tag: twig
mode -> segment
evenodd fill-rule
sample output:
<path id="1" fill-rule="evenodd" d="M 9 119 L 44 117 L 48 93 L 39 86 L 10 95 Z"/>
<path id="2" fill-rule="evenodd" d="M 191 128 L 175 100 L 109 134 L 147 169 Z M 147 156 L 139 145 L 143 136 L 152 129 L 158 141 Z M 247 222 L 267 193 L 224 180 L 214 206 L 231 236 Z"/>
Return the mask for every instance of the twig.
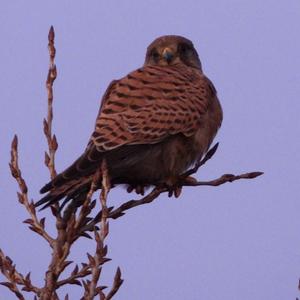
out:
<path id="1" fill-rule="evenodd" d="M 189 176 L 196 173 L 201 166 L 202 166 L 209 160 L 213 157 L 217 150 L 219 145 L 219 143 L 217 143 L 208 151 L 203 159 L 199 158 L 194 167 L 184 173 L 179 177 L 184 180 Z"/>
<path id="2" fill-rule="evenodd" d="M 100 195 L 100 200 L 102 211 L 100 222 L 100 232 L 98 233 L 94 226 L 95 239 L 97 243 L 96 251 L 94 256 L 88 255 L 89 260 L 92 267 L 92 276 L 91 281 L 87 282 L 85 292 L 84 299 L 91 300 L 98 295 L 104 300 L 111 299 L 120 287 L 123 281 L 121 278 L 121 272 L 119 268 L 117 270 L 114 281 L 112 289 L 106 297 L 103 291 L 103 287 L 97 286 L 100 276 L 103 264 L 109 260 L 105 257 L 107 253 L 107 246 L 104 246 L 105 239 L 109 232 L 108 217 L 109 211 L 107 207 L 107 197 L 110 190 L 110 181 L 108 173 L 107 165 L 104 159 L 101 166 L 101 172 L 97 172 L 98 174 L 102 173 L 102 189 Z"/>
<path id="3" fill-rule="evenodd" d="M 78 207 L 76 201 L 72 201 L 67 207 L 62 216 L 58 204 L 51 206 L 52 213 L 56 219 L 57 237 L 53 242 L 53 247 L 52 258 L 45 276 L 45 284 L 41 293 L 41 299 L 57 299 L 56 290 L 62 286 L 68 284 L 75 284 L 82 285 L 78 278 L 83 278 L 91 274 L 92 280 L 83 281 L 85 291 L 87 286 L 89 286 L 88 290 L 90 295 L 95 294 L 101 295 L 103 287 L 96 287 L 100 274 L 100 270 L 98 266 L 109 260 L 105 258 L 107 250 L 103 245 L 104 238 L 102 229 L 108 231 L 108 225 L 106 221 L 102 224 L 100 235 L 95 231 L 95 238 L 97 242 L 97 248 L 94 260 L 90 254 L 88 255 L 89 261 L 87 264 L 82 264 L 82 268 L 79 272 L 77 265 L 70 276 L 62 280 L 59 280 L 60 275 L 71 262 L 66 260 L 73 244 L 81 236 L 91 238 L 82 228 L 91 220 L 88 216 L 95 206 L 96 202 L 91 200 L 93 194 L 101 177 L 99 173 L 94 176 L 90 189 L 86 196 L 82 200 L 82 204 L 77 218 L 76 213 Z M 44 120 L 44 131 L 48 144 L 48 148 L 49 154 L 45 152 L 45 163 L 48 168 L 52 179 L 56 176 L 55 163 L 55 154 L 58 147 L 56 136 L 52 134 L 53 108 L 52 110 L 53 98 L 53 83 L 56 77 L 56 67 L 54 63 L 55 54 L 54 39 L 54 30 L 51 26 L 48 37 L 49 43 L 48 45 L 50 57 L 50 65 L 46 83 L 48 94 L 48 107 L 47 120 Z M 103 195 L 101 192 L 101 200 L 103 211 L 106 211 L 105 206 L 107 194 Z M 102 191 L 109 192 L 109 186 Z"/>
<path id="4" fill-rule="evenodd" d="M 53 26 L 51 26 L 48 36 L 49 63 L 49 67 L 46 84 L 48 99 L 47 119 L 43 119 L 44 129 L 44 133 L 47 140 L 49 153 L 45 152 L 45 163 L 49 170 L 51 179 L 52 179 L 56 176 L 55 163 L 55 153 L 58 147 L 56 136 L 52 134 L 53 108 L 52 109 L 53 99 L 53 84 L 57 76 L 56 66 L 54 62 L 56 51 L 54 44 L 55 35 Z M 66 225 L 61 218 L 58 205 L 55 205 L 51 207 L 53 215 L 56 217 L 56 226 L 58 233 L 57 238 L 54 240 L 53 245 L 52 259 L 45 277 L 45 285 L 42 290 L 41 299 L 49 299 L 56 298 L 55 288 L 56 290 L 56 281 L 60 273 L 68 264 L 62 265 L 61 257 L 66 257 L 66 251 L 62 251 L 62 247 L 66 238 Z"/>
<path id="5" fill-rule="evenodd" d="M 29 224 L 29 228 L 43 237 L 49 244 L 53 249 L 53 239 L 45 230 L 45 219 L 43 218 L 39 220 L 36 214 L 36 210 L 33 201 L 29 202 L 28 195 L 28 189 L 25 181 L 22 176 L 18 161 L 18 139 L 16 135 L 15 135 L 11 145 L 11 160 L 9 164 L 12 176 L 15 178 L 19 186 L 20 192 L 17 193 L 19 202 L 24 206 L 30 215 L 30 218 L 23 222 Z"/>
<path id="6" fill-rule="evenodd" d="M 58 288 L 64 285 L 68 284 L 72 284 L 81 285 L 80 281 L 77 279 L 83 278 L 91 274 L 90 265 L 86 264 L 82 264 L 82 269 L 81 267 L 80 271 L 77 264 L 69 277 L 63 280 L 61 280 L 57 282 L 57 286 Z"/>
<path id="7" fill-rule="evenodd" d="M 40 290 L 31 283 L 30 274 L 29 272 L 25 277 L 20 273 L 17 271 L 15 266 L 10 258 L 4 254 L 2 250 L 0 248 L 0 270 L 5 277 L 6 277 L 8 281 L 6 282 L 1 282 L 0 284 L 7 287 L 9 289 L 15 294 L 17 298 L 22 300 L 25 299 L 24 296 L 19 289 L 17 285 L 21 285 L 23 286 L 22 290 L 28 292 L 33 292 L 37 295 L 41 294 L 40 293 Z"/>
<path id="8" fill-rule="evenodd" d="M 218 186 L 228 182 L 233 182 L 237 180 L 244 179 L 253 179 L 264 174 L 263 172 L 249 172 L 251 173 L 246 173 L 238 175 L 229 174 L 225 174 L 218 178 L 210 181 L 208 181 L 190 182 L 185 183 L 184 186 Z"/>
<path id="9" fill-rule="evenodd" d="M 74 240 L 76 239 L 83 233 L 81 229 L 87 222 L 87 218 L 89 214 L 96 204 L 96 200 L 91 203 L 91 199 L 97 187 L 97 182 L 99 179 L 99 175 L 97 172 L 94 177 L 89 191 L 83 204 L 81 207 L 79 214 L 74 226 L 74 230 L 76 234 L 74 236 Z M 68 211 L 68 208 L 72 206 L 70 205 L 67 209 Z"/>
<path id="10" fill-rule="evenodd" d="M 80 229 L 80 221 L 78 222 L 80 218 L 76 220 L 75 211 L 70 214 L 68 218 L 63 218 L 58 215 L 56 208 L 52 207 L 52 211 L 56 218 L 56 226 L 58 231 L 58 235 L 54 242 L 54 246 L 51 261 L 45 276 L 45 286 L 43 287 L 41 299 L 52 299 L 56 289 L 68 283 L 82 285 L 77 279 L 91 274 L 91 264 L 83 264 L 83 267 L 79 273 L 76 267 L 68 278 L 58 281 L 60 274 L 73 262 L 66 260 L 69 254 L 74 241 L 78 239 L 82 235 Z M 97 186 L 98 176 L 95 175 L 88 194 L 83 205 L 85 207 L 91 202 L 91 198 Z"/>
<path id="11" fill-rule="evenodd" d="M 135 207 L 153 202 L 161 193 L 168 192 L 168 188 L 160 187 L 156 187 L 147 195 L 141 199 L 137 200 L 131 200 L 122 204 L 122 205 L 115 209 L 110 212 L 108 217 L 111 218 L 116 219 L 124 215 L 125 211 Z M 263 174 L 263 172 L 250 172 L 252 173 L 247 173 L 239 175 L 225 174 L 218 178 L 214 180 L 209 181 L 205 181 L 185 182 L 180 186 L 218 186 L 228 182 L 232 182 L 241 179 L 252 179 L 257 177 Z"/>
<path id="12" fill-rule="evenodd" d="M 58 147 L 56 136 L 52 134 L 53 109 L 52 105 L 53 101 L 53 84 L 57 76 L 57 71 L 56 66 L 54 62 L 56 51 L 54 44 L 55 33 L 52 25 L 48 35 L 48 47 L 50 59 L 49 68 L 46 83 L 47 92 L 48 96 L 48 102 L 47 119 L 44 119 L 43 124 L 44 122 L 44 133 L 46 137 L 48 144 L 49 153 L 45 152 L 45 164 L 49 169 L 52 180 L 56 176 L 55 161 L 55 154 Z"/>
<path id="13" fill-rule="evenodd" d="M 121 278 L 121 271 L 119 267 L 118 267 L 116 272 L 115 275 L 113 284 L 112 288 L 108 294 L 107 295 L 105 300 L 110 300 L 117 292 L 121 286 L 124 280 L 122 279 Z"/>
<path id="14" fill-rule="evenodd" d="M 156 187 L 147 195 L 141 199 L 137 200 L 131 200 L 124 203 L 117 208 L 113 210 L 109 213 L 109 218 L 116 219 L 124 215 L 126 210 L 142 205 L 151 203 L 152 202 L 156 199 L 157 199 L 160 194 L 168 191 L 168 188 L 164 187 Z"/>

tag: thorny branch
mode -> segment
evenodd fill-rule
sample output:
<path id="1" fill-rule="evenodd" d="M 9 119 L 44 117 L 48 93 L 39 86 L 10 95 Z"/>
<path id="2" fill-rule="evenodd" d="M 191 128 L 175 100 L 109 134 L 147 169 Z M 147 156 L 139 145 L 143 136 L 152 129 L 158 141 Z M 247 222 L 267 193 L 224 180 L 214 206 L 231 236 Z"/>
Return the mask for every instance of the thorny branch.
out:
<path id="1" fill-rule="evenodd" d="M 141 199 L 128 201 L 116 208 L 107 206 L 107 197 L 111 187 L 106 162 L 102 163 L 101 167 L 94 177 L 89 191 L 79 208 L 71 202 L 62 212 L 57 204 L 50 207 L 56 222 L 57 236 L 53 237 L 48 234 L 45 227 L 45 218 L 38 218 L 33 201 L 29 201 L 27 185 L 21 173 L 18 160 L 18 139 L 16 135 L 12 142 L 10 167 L 11 173 L 17 182 L 19 187 L 18 198 L 29 214 L 29 218 L 23 222 L 29 225 L 30 229 L 44 238 L 53 251 L 48 268 L 45 273 L 45 283 L 43 287 L 38 287 L 32 283 L 29 273 L 25 276 L 18 272 L 12 260 L 0 250 L 0 271 L 7 280 L 0 284 L 7 287 L 18 299 L 25 299 L 23 292 L 30 292 L 36 295 L 34 299 L 55 300 L 59 299 L 57 290 L 66 285 L 78 285 L 83 287 L 83 299 L 94 299 L 97 295 L 102 300 L 110 300 L 116 294 L 123 282 L 121 278 L 121 271 L 118 266 L 111 289 L 106 293 L 104 292 L 105 286 L 99 285 L 100 277 L 103 265 L 110 260 L 107 256 L 107 247 L 104 242 L 109 232 L 108 218 L 116 219 L 124 215 L 127 210 L 135 207 L 153 202 L 161 194 L 167 192 L 171 195 L 170 187 L 164 185 L 158 186 Z M 58 148 L 58 143 L 55 135 L 52 131 L 53 113 L 53 84 L 57 75 L 57 69 L 54 61 L 56 52 L 54 41 L 55 36 L 53 27 L 51 26 L 48 37 L 48 45 L 50 60 L 46 83 L 47 93 L 47 117 L 43 121 L 44 132 L 49 149 L 45 153 L 45 164 L 49 170 L 51 179 L 56 176 L 55 161 L 55 154 Z M 184 186 L 215 186 L 241 179 L 250 179 L 255 178 L 263 174 L 262 172 L 252 172 L 239 175 L 225 174 L 218 178 L 210 181 L 197 181 L 190 177 L 215 154 L 218 144 L 216 144 L 206 155 L 203 159 L 198 161 L 194 167 L 180 176 L 176 185 L 179 190 Z M 72 262 L 67 260 L 74 243 L 81 237 L 92 238 L 88 232 L 93 232 L 96 243 L 96 249 L 93 255 L 87 253 L 87 262 L 81 264 L 80 268 L 77 263 L 72 271 L 66 278 L 61 278 L 63 273 Z M 92 200 L 93 194 L 102 179 L 102 189 L 100 195 L 101 210 L 95 217 L 91 217 L 91 213 L 96 204 L 96 200 Z M 69 299 L 67 294 L 64 299 Z M 174 192 L 176 197 L 179 193 Z"/>

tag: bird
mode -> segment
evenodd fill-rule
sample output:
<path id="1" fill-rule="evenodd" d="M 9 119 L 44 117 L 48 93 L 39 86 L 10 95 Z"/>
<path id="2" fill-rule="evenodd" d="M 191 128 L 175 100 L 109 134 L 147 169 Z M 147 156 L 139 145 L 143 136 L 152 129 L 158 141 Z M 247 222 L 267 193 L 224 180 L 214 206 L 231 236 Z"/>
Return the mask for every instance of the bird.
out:
<path id="1" fill-rule="evenodd" d="M 138 192 L 149 186 L 167 185 L 171 188 L 176 185 L 177 178 L 207 152 L 222 122 L 223 116 L 222 108 L 218 98 L 216 89 L 210 79 L 203 74 L 201 61 L 192 41 L 182 36 L 174 35 L 165 35 L 154 40 L 147 48 L 144 64 L 121 79 L 112 81 L 103 96 L 93 132 L 83 154 L 62 172 L 41 188 L 40 193 L 47 193 L 35 205 L 45 208 L 64 199 L 64 203 L 71 200 L 80 203 L 90 189 L 95 173 L 99 171 L 101 164 L 105 159 L 110 180 L 112 185 L 122 184 L 131 187 L 130 192 L 134 189 Z"/>

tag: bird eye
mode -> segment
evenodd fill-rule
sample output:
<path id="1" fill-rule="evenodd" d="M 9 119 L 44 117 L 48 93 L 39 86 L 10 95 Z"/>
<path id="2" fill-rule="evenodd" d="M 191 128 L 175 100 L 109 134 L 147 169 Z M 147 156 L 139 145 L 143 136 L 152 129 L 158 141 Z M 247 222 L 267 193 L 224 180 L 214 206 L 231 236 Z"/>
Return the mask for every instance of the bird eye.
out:
<path id="1" fill-rule="evenodd" d="M 192 49 L 190 45 L 186 44 L 180 44 L 179 47 L 179 49 L 178 49 L 180 53 L 186 55 L 192 51 Z"/>
<path id="2" fill-rule="evenodd" d="M 151 54 L 150 54 L 152 58 L 156 61 L 159 59 L 159 54 L 157 50 L 155 49 L 154 48 L 151 52 Z"/>

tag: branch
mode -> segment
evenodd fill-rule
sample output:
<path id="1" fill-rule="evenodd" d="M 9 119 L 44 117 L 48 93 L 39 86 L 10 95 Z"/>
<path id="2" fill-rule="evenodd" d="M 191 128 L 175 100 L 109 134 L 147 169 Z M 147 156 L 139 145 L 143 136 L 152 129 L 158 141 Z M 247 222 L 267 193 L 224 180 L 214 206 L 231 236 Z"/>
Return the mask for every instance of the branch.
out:
<path id="1" fill-rule="evenodd" d="M 125 211 L 138 206 L 151 203 L 152 202 L 159 197 L 160 194 L 164 192 L 168 192 L 168 188 L 166 187 L 155 187 L 149 194 L 142 198 L 138 200 L 131 200 L 126 202 L 121 205 L 116 209 L 112 210 L 109 214 L 109 218 L 116 219 L 124 215 L 125 215 Z"/>
<path id="2" fill-rule="evenodd" d="M 25 207 L 30 216 L 31 217 L 23 222 L 29 224 L 29 228 L 33 231 L 37 233 L 41 236 L 48 242 L 51 247 L 53 247 L 53 239 L 45 230 L 45 217 L 39 220 L 36 214 L 36 210 L 33 201 L 29 202 L 28 195 L 28 189 L 25 181 L 22 176 L 18 161 L 18 139 L 16 135 L 15 135 L 12 142 L 11 147 L 11 160 L 9 164 L 12 176 L 15 178 L 18 184 L 20 190 L 21 191 L 17 193 L 19 202 Z"/>
<path id="3" fill-rule="evenodd" d="M 23 286 L 22 290 L 28 292 L 33 292 L 37 295 L 41 294 L 40 293 L 40 290 L 31 283 L 30 274 L 29 272 L 25 277 L 20 273 L 17 271 L 15 266 L 10 258 L 4 254 L 2 250 L 0 248 L 0 270 L 2 274 L 6 277 L 8 281 L 6 282 L 1 282 L 0 284 L 7 287 L 9 289 L 15 294 L 18 299 L 25 300 L 24 296 L 23 295 L 19 289 L 17 285 L 21 285 Z"/>
<path id="4" fill-rule="evenodd" d="M 250 173 L 246 173 L 238 175 L 229 174 L 225 174 L 216 179 L 209 181 L 201 181 L 191 182 L 187 182 L 182 186 L 218 186 L 228 182 L 233 182 L 237 180 L 244 179 L 253 179 L 264 174 L 263 172 L 248 172 Z"/>
<path id="5" fill-rule="evenodd" d="M 102 179 L 102 189 L 100 195 L 100 200 L 102 211 L 102 216 L 100 221 L 101 225 L 99 234 L 95 228 L 94 230 L 95 238 L 97 245 L 95 254 L 93 258 L 89 258 L 92 266 L 92 279 L 89 285 L 89 291 L 86 299 L 91 300 L 99 293 L 103 296 L 102 290 L 101 288 L 97 289 L 97 285 L 100 275 L 102 269 L 101 266 L 105 261 L 105 257 L 107 253 L 107 246 L 104 246 L 105 239 L 109 232 L 109 226 L 107 220 L 107 207 L 106 203 L 108 194 L 110 189 L 110 181 L 105 160 L 104 159 L 101 167 Z M 99 176 L 100 178 L 100 171 Z"/>
<path id="6" fill-rule="evenodd" d="M 52 25 L 48 35 L 48 47 L 50 60 L 48 73 L 46 83 L 47 92 L 48 96 L 48 102 L 47 119 L 44 119 L 43 124 L 44 122 L 44 133 L 47 140 L 48 145 L 49 153 L 45 152 L 45 165 L 49 168 L 51 179 L 52 179 L 56 176 L 55 161 L 55 154 L 58 147 L 56 136 L 52 134 L 53 109 L 52 105 L 53 103 L 53 84 L 57 76 L 57 71 L 56 66 L 54 62 L 56 51 L 54 44 L 55 33 Z"/>
<path id="7" fill-rule="evenodd" d="M 57 282 L 57 286 L 58 288 L 64 285 L 69 284 L 73 284 L 80 285 L 81 287 L 81 282 L 78 280 L 77 279 L 83 278 L 91 274 L 90 265 L 86 264 L 82 264 L 82 269 L 81 267 L 80 271 L 77 264 L 69 277 L 63 280 L 61 280 Z"/>
<path id="8" fill-rule="evenodd" d="M 201 166 L 202 166 L 209 160 L 214 156 L 218 148 L 219 144 L 220 143 L 217 143 L 208 151 L 203 159 L 202 160 L 200 156 L 199 158 L 195 164 L 195 166 L 181 175 L 180 178 L 184 180 L 185 179 L 189 176 L 196 173 Z"/>
<path id="9" fill-rule="evenodd" d="M 218 186 L 228 182 L 231 182 L 242 179 L 253 179 L 263 174 L 263 172 L 254 172 L 246 173 L 238 175 L 229 174 L 225 174 L 216 179 L 209 181 L 199 181 L 189 176 L 196 173 L 200 167 L 204 165 L 207 161 L 211 159 L 216 152 L 218 146 L 218 142 L 209 150 L 203 159 L 196 162 L 195 166 L 181 175 L 178 180 L 177 186 L 173 187 L 174 188 L 186 186 Z M 109 209 L 109 213 L 108 218 L 116 219 L 124 215 L 125 215 L 125 211 L 141 205 L 148 204 L 152 202 L 159 197 L 161 193 L 168 192 L 170 196 L 170 187 L 165 185 L 161 185 L 154 188 L 149 194 L 142 198 L 138 200 L 130 200 L 124 203 L 114 210 L 112 206 Z M 98 222 L 102 214 L 101 210 L 96 216 L 85 228 L 85 230 L 90 230 Z"/>
<path id="10" fill-rule="evenodd" d="M 63 217 L 61 217 L 56 208 L 52 206 L 52 212 L 56 218 L 56 227 L 58 232 L 58 236 L 54 241 L 54 246 L 52 256 L 52 258 L 45 276 L 45 285 L 42 290 L 42 295 L 41 299 L 51 299 L 57 289 L 66 284 L 73 284 L 82 285 L 77 279 L 82 278 L 91 274 L 91 269 L 92 267 L 90 263 L 82 265 L 82 268 L 79 272 L 77 265 L 69 277 L 59 281 L 59 277 L 66 267 L 70 265 L 72 262 L 66 260 L 75 241 L 81 236 L 86 236 L 81 233 L 81 226 L 85 225 L 86 217 L 95 205 L 96 204 L 91 203 L 91 198 L 99 181 L 98 175 L 94 177 L 90 190 L 87 195 L 82 207 L 84 208 L 85 212 L 79 214 L 77 220 L 75 214 L 76 210 L 69 207 L 66 210 Z"/>
<path id="11" fill-rule="evenodd" d="M 104 239 L 108 233 L 108 224 L 104 213 L 100 234 L 96 232 L 97 226 L 93 227 L 97 244 L 96 254 L 92 257 L 89 253 L 88 256 L 89 262 L 83 264 L 80 272 L 76 265 L 69 277 L 59 281 L 60 276 L 67 266 L 73 262 L 66 260 L 75 241 L 82 236 L 92 238 L 82 229 L 91 219 L 89 215 L 96 204 L 96 200 L 92 201 L 92 197 L 97 187 L 101 178 L 99 171 L 94 177 L 89 192 L 80 199 L 73 201 L 67 206 L 62 215 L 61 210 L 57 204 L 51 206 L 52 213 L 56 219 L 57 238 L 53 242 L 53 247 L 52 258 L 45 276 L 45 284 L 42 290 L 41 299 L 57 299 L 56 290 L 62 286 L 68 284 L 73 284 L 82 285 L 78 279 L 83 278 L 91 274 L 92 280 L 82 281 L 85 290 L 91 299 L 97 294 L 101 295 L 103 287 L 97 287 L 97 283 L 100 276 L 100 266 L 108 260 L 105 256 L 107 252 L 107 248 L 103 246 Z M 55 54 L 54 39 L 54 30 L 51 26 L 48 37 L 49 43 L 48 45 L 50 57 L 50 64 L 46 84 L 48 95 L 48 107 L 47 120 L 44 119 L 44 132 L 47 140 L 49 153 L 45 153 L 45 163 L 49 170 L 52 179 L 56 176 L 55 163 L 55 154 L 58 147 L 56 137 L 52 133 L 52 129 L 53 111 L 52 107 L 53 101 L 53 83 L 57 75 L 56 67 L 54 63 Z M 101 203 L 103 212 L 107 211 L 106 216 L 108 213 L 106 202 L 107 194 L 110 188 L 108 182 L 107 175 L 105 180 L 107 188 L 102 190 L 101 197 Z M 78 208 L 77 202 L 81 203 L 79 213 L 76 215 Z M 105 166 L 103 172 L 107 172 L 107 167 Z"/>
<path id="12" fill-rule="evenodd" d="M 124 280 L 122 279 L 121 278 L 121 271 L 119 267 L 118 267 L 116 272 L 115 275 L 113 284 L 112 288 L 106 297 L 106 299 L 104 300 L 110 300 L 117 292 L 122 284 Z"/>
<path id="13" fill-rule="evenodd" d="M 124 203 L 117 208 L 113 210 L 109 213 L 109 218 L 116 219 L 124 215 L 126 211 L 130 209 L 141 205 L 148 204 L 152 202 L 157 199 L 159 195 L 165 192 L 169 192 L 169 189 L 165 187 L 155 187 L 149 194 L 142 198 L 138 200 L 131 200 Z M 184 182 L 181 186 L 218 186 L 228 182 L 232 182 L 241 179 L 252 179 L 257 177 L 263 174 L 263 172 L 250 172 L 252 173 L 247 173 L 239 175 L 225 174 L 218 178 L 214 180 L 208 181 L 188 181 Z"/>
<path id="14" fill-rule="evenodd" d="M 88 254 L 92 272 L 92 276 L 91 281 L 85 282 L 85 290 L 84 299 L 90 300 L 94 299 L 95 296 L 99 295 L 100 299 L 107 300 L 112 298 L 114 294 L 118 291 L 123 281 L 121 278 L 121 273 L 120 268 L 118 268 L 115 276 L 113 286 L 107 297 L 103 291 L 103 287 L 97 286 L 100 276 L 102 268 L 102 265 L 110 259 L 106 258 L 107 250 L 107 246 L 104 245 L 105 239 L 109 232 L 109 225 L 107 220 L 108 218 L 109 211 L 107 207 L 107 197 L 111 187 L 110 184 L 110 179 L 108 173 L 107 165 L 104 159 L 101 166 L 101 171 L 97 171 L 99 179 L 102 173 L 102 189 L 100 195 L 100 200 L 102 211 L 100 222 L 100 230 L 99 234 L 94 226 L 95 239 L 97 244 L 95 255 L 93 257 Z"/>

